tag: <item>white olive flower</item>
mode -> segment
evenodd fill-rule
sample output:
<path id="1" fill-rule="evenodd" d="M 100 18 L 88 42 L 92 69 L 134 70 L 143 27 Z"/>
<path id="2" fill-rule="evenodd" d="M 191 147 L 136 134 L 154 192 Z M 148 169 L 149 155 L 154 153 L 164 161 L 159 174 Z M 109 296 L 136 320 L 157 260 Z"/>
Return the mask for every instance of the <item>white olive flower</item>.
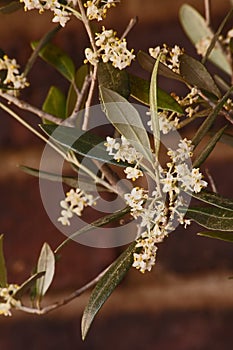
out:
<path id="1" fill-rule="evenodd" d="M 127 48 L 127 43 L 125 39 L 120 39 L 116 37 L 116 33 L 112 30 L 106 30 L 105 27 L 102 27 L 102 33 L 96 33 L 95 38 L 95 42 L 98 49 L 95 54 L 94 61 L 93 60 L 93 53 L 91 53 L 90 48 L 87 52 L 85 49 L 86 58 L 91 64 L 95 64 L 96 60 L 101 58 L 104 63 L 111 62 L 114 67 L 121 70 L 125 68 L 131 64 L 131 62 L 135 57 L 133 50 L 129 51 Z"/>
<path id="2" fill-rule="evenodd" d="M 15 299 L 14 297 L 14 293 L 20 288 L 18 285 L 14 284 L 10 284 L 3 288 L 0 288 L 0 300 L 1 298 L 0 307 L 0 315 L 9 316 L 11 316 L 11 308 L 14 307 L 20 307 L 21 303 L 20 301 Z"/>
<path id="3" fill-rule="evenodd" d="M 11 59 L 6 55 L 4 55 L 3 58 L 0 58 L 0 71 L 2 70 L 6 72 L 6 76 L 4 76 L 4 80 L 2 82 L 0 77 L 0 84 L 6 86 L 9 92 L 10 93 L 14 94 L 14 89 L 22 89 L 29 85 L 24 76 L 24 75 L 19 73 L 19 66 L 16 61 L 15 59 Z M 12 89 L 12 90 L 9 89 L 13 88 Z"/>
<path id="4" fill-rule="evenodd" d="M 54 16 L 52 20 L 52 22 L 57 23 L 58 23 L 63 27 L 65 27 L 65 25 L 70 19 L 70 14 L 66 11 L 63 9 L 62 10 L 58 8 L 57 8 L 52 12 L 54 12 Z"/>
<path id="5" fill-rule="evenodd" d="M 160 54 L 161 54 L 160 59 L 161 62 L 167 66 L 172 70 L 178 73 L 179 73 L 179 58 L 183 53 L 183 49 L 176 45 L 172 48 L 167 47 L 167 45 L 163 43 L 163 47 L 158 46 L 154 48 L 149 48 L 149 53 L 153 58 L 157 59 L 159 55 Z"/>
<path id="6" fill-rule="evenodd" d="M 99 21 L 103 20 L 106 16 L 107 11 L 110 7 L 115 6 L 115 3 L 120 1 L 108 0 L 103 1 L 95 0 L 90 0 L 92 1 L 87 1 L 84 5 L 87 9 L 86 14 L 89 20 L 95 20 Z"/>
<path id="7" fill-rule="evenodd" d="M 81 189 L 77 188 L 76 190 L 72 189 L 68 192 L 66 194 L 66 198 L 60 202 L 60 205 L 62 209 L 61 214 L 61 215 L 58 219 L 58 220 L 62 225 L 66 226 L 66 225 L 70 226 L 70 220 L 74 215 L 81 216 L 83 211 L 85 207 L 94 205 L 96 204 L 95 200 L 92 195 L 88 194 L 81 190 Z"/>
<path id="8" fill-rule="evenodd" d="M 10 303 L 0 303 L 0 315 L 9 316 L 11 316 L 11 307 Z"/>
<path id="9" fill-rule="evenodd" d="M 128 167 L 123 171 L 127 174 L 126 178 L 128 179 L 132 179 L 134 181 L 140 177 L 144 176 L 143 175 L 143 172 L 139 169 L 135 167 Z"/>
<path id="10" fill-rule="evenodd" d="M 156 259 L 156 254 L 157 248 L 153 239 L 151 238 L 141 238 L 137 240 L 136 248 L 141 248 L 141 251 L 138 253 L 134 253 L 134 261 L 132 266 L 139 270 L 140 272 L 145 273 L 145 271 L 151 271 L 151 270 L 155 263 Z"/>

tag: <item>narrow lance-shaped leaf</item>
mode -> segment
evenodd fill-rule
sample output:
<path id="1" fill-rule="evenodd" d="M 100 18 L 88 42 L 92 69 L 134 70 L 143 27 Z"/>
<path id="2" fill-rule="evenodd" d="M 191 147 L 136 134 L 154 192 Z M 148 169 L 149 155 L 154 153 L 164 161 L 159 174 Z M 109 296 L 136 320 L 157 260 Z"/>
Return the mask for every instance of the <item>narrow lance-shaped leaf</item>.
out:
<path id="1" fill-rule="evenodd" d="M 181 75 L 187 83 L 200 89 L 211 93 L 218 97 L 222 96 L 214 81 L 212 77 L 203 64 L 201 63 L 197 60 L 190 56 L 186 54 L 182 54 L 179 59 L 180 63 L 180 73 Z"/>
<path id="2" fill-rule="evenodd" d="M 231 211 L 218 208 L 214 207 L 195 207 L 191 208 L 191 206 L 187 211 L 186 216 L 187 214 L 187 217 L 193 220 L 202 226 L 206 228 L 211 230 L 224 231 L 233 231 L 233 212 Z"/>
<path id="3" fill-rule="evenodd" d="M 26 77 L 33 66 L 36 60 L 39 55 L 40 51 L 49 43 L 56 34 L 62 27 L 59 25 L 57 25 L 57 26 L 53 28 L 48 32 L 37 42 L 36 47 L 33 51 L 31 55 L 27 61 L 23 74 Z"/>
<path id="4" fill-rule="evenodd" d="M 120 166 L 126 166 L 127 163 L 119 162 L 113 159 L 113 157 L 108 154 L 104 145 L 105 140 L 97 135 L 90 132 L 85 132 L 77 128 L 66 127 L 62 126 L 48 125 L 41 125 L 40 127 L 53 139 L 60 144 L 66 148 L 86 157 L 92 159 L 96 159 L 108 163 Z"/>
<path id="5" fill-rule="evenodd" d="M 104 111 L 106 115 L 109 120 L 118 131 L 122 135 L 130 142 L 135 149 L 139 152 L 148 160 L 153 164 L 153 158 L 150 145 L 149 139 L 145 128 L 143 124 L 140 116 L 136 108 L 131 105 L 127 100 L 117 93 L 102 86 L 99 87 L 101 100 L 103 105 Z"/>
<path id="6" fill-rule="evenodd" d="M 210 140 L 207 145 L 204 149 L 198 156 L 193 163 L 193 167 L 200 167 L 200 165 L 204 163 L 204 162 L 208 157 L 214 149 L 217 143 L 220 139 L 224 132 L 227 126 L 225 126 L 217 132 Z"/>
<path id="7" fill-rule="evenodd" d="M 0 287 L 3 288 L 7 286 L 7 275 L 5 261 L 3 249 L 3 235 L 0 235 Z"/>
<path id="8" fill-rule="evenodd" d="M 67 185 L 73 188 L 77 188 L 78 187 L 85 191 L 91 192 L 102 191 L 108 191 L 107 189 L 102 186 L 92 183 L 90 179 L 79 175 L 75 177 L 69 176 L 60 176 L 62 175 L 52 173 L 21 165 L 21 166 L 18 167 L 26 173 L 36 177 L 40 177 L 42 179 L 46 179 L 55 182 L 62 182 Z"/>
<path id="9" fill-rule="evenodd" d="M 150 105 L 150 110 L 151 124 L 153 133 L 154 145 L 154 149 L 156 157 L 158 156 L 160 143 L 160 131 L 158 115 L 157 91 L 157 79 L 158 67 L 160 59 L 160 56 L 159 56 L 154 66 L 152 73 L 150 85 L 149 101 Z"/>
<path id="10" fill-rule="evenodd" d="M 131 96 L 144 104 L 149 106 L 149 99 L 150 85 L 149 81 L 137 76 L 133 75 L 134 74 L 129 74 L 130 82 L 130 86 Z M 181 114 L 183 114 L 183 111 L 179 103 L 169 94 L 163 90 L 158 87 L 157 88 L 157 99 L 158 109 L 166 110 L 174 112 Z"/>
<path id="11" fill-rule="evenodd" d="M 218 239 L 224 241 L 233 243 L 233 233 L 225 232 L 220 232 L 212 231 L 214 232 L 208 231 L 204 232 L 197 233 L 199 234 L 197 235 L 202 236 L 204 237 Z"/>
<path id="12" fill-rule="evenodd" d="M 98 67 L 98 77 L 99 85 L 103 86 L 116 92 L 125 98 L 128 99 L 130 95 L 129 78 L 128 74 L 126 70 L 120 70 L 116 68 L 113 67 L 111 63 L 107 62 L 108 63 L 99 62 Z"/>
<path id="13" fill-rule="evenodd" d="M 80 229 L 72 234 L 66 239 L 56 248 L 55 253 L 57 254 L 58 250 L 59 251 L 71 240 L 83 234 L 95 229 L 95 228 L 102 227 L 123 217 L 130 212 L 130 208 L 129 206 L 110 214 L 106 215 L 94 221 L 90 224 L 84 226 Z"/>
<path id="14" fill-rule="evenodd" d="M 77 97 L 77 88 L 79 92 L 81 92 L 85 79 L 89 73 L 89 70 L 88 65 L 84 64 L 76 71 L 75 76 L 75 80 L 74 82 L 70 84 L 70 86 L 67 97 L 66 104 L 66 117 L 68 118 L 72 113 L 75 107 L 77 99 L 79 95 L 79 93 Z M 85 103 L 88 93 L 88 91 L 85 92 L 82 97 L 82 102 L 80 105 L 80 112 L 84 107 Z M 76 85 L 76 90 L 74 86 L 74 85 Z"/>
<path id="15" fill-rule="evenodd" d="M 71 58 L 61 49 L 55 45 L 50 43 L 49 43 L 39 51 L 39 56 L 56 69 L 68 80 L 71 82 L 74 80 L 75 72 L 75 66 Z M 33 49 L 37 48 L 38 42 L 33 42 L 31 44 Z"/>
<path id="16" fill-rule="evenodd" d="M 45 273 L 44 271 L 33 274 L 30 278 L 29 278 L 22 284 L 20 286 L 14 294 L 14 298 L 16 299 L 20 299 L 30 288 L 34 286 L 35 282 L 40 278 L 45 275 Z"/>
<path id="17" fill-rule="evenodd" d="M 222 32 L 224 27 L 228 21 L 229 21 L 232 16 L 233 12 L 233 7 L 227 14 L 224 18 L 217 30 L 213 37 L 212 38 L 211 42 L 202 60 L 203 65 L 204 64 L 213 50 L 216 45 L 218 45 L 218 41 L 220 36 Z"/>
<path id="18" fill-rule="evenodd" d="M 135 242 L 133 242 L 118 258 L 110 267 L 104 275 L 97 284 L 91 295 L 88 303 L 85 309 L 83 314 L 81 327 L 82 331 L 82 337 L 84 341 L 93 320 L 99 310 L 105 302 L 121 281 L 131 266 L 133 262 L 133 254 L 135 250 Z"/>
<path id="19" fill-rule="evenodd" d="M 41 272 L 45 272 L 44 276 L 37 280 L 36 285 L 36 293 L 39 300 L 40 300 L 43 295 L 45 294 L 52 282 L 54 276 L 55 270 L 55 257 L 53 252 L 50 247 L 47 243 L 44 243 L 44 244 L 41 250 L 37 265 L 37 273 Z"/>
<path id="20" fill-rule="evenodd" d="M 233 87 L 231 87 L 218 103 L 212 111 L 199 128 L 194 136 L 192 140 L 192 144 L 196 147 L 207 133 L 210 129 L 213 124 L 219 113 L 223 107 L 226 101 L 233 90 Z"/>
<path id="21" fill-rule="evenodd" d="M 195 45 L 201 42 L 201 40 L 210 40 L 213 38 L 213 34 L 206 22 L 204 18 L 191 6 L 187 4 L 181 6 L 179 15 L 181 24 L 185 32 L 191 41 Z M 231 76 L 232 73 L 232 69 L 220 45 L 218 43 L 211 52 L 209 56 L 209 60 L 211 61 L 221 69 Z"/>
<path id="22" fill-rule="evenodd" d="M 192 196 L 197 199 L 201 201 L 209 204 L 213 206 L 227 210 L 233 211 L 233 199 L 225 198 L 216 193 L 207 191 L 208 190 L 203 190 L 199 193 L 192 193 Z"/>
<path id="23" fill-rule="evenodd" d="M 137 58 L 139 63 L 142 67 L 144 69 L 150 73 L 152 73 L 155 63 L 155 59 L 143 51 L 140 50 L 138 53 Z M 173 72 L 172 70 L 162 63 L 160 61 L 158 69 L 158 74 L 170 79 L 177 80 L 183 83 L 185 83 L 184 79 L 177 73 Z"/>
<path id="24" fill-rule="evenodd" d="M 230 89 L 230 85 L 221 77 L 220 76 L 215 74 L 214 77 L 214 79 L 216 83 L 221 89 L 222 90 L 225 92 L 229 90 Z"/>
<path id="25" fill-rule="evenodd" d="M 43 111 L 50 114 L 62 119 L 65 119 L 66 115 L 66 99 L 65 95 L 61 92 L 61 90 L 54 86 L 51 86 L 42 107 Z M 44 120 L 44 123 L 51 124 L 51 122 Z"/>

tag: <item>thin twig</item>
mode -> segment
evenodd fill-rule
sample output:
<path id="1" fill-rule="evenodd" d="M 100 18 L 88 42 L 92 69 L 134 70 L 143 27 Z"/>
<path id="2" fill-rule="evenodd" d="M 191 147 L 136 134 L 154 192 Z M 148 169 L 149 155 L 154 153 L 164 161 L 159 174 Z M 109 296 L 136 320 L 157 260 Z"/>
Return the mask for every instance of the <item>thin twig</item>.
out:
<path id="1" fill-rule="evenodd" d="M 99 184 L 110 190 L 110 191 L 115 193 L 118 194 L 117 189 L 113 186 L 108 183 L 107 182 L 96 175 L 94 173 L 81 163 L 79 162 L 73 153 L 74 152 L 68 152 L 68 153 L 65 158 L 68 162 L 73 164 L 77 167 L 82 170 L 93 179 L 96 184 Z"/>
<path id="2" fill-rule="evenodd" d="M 130 191 L 129 187 L 125 184 L 121 182 L 119 182 L 120 178 L 119 177 L 107 164 L 103 164 L 97 160 L 94 160 L 93 158 L 93 162 L 98 168 L 111 185 L 116 189 L 116 193 L 122 197 L 123 198 L 124 198 L 125 193 L 130 192 Z"/>
<path id="3" fill-rule="evenodd" d="M 36 107 L 33 106 L 28 103 L 17 98 L 0 90 L 0 96 L 9 102 L 14 104 L 16 106 L 23 110 L 25 110 L 31 112 L 36 115 L 40 118 L 42 119 L 46 119 L 58 125 L 62 124 L 63 120 L 45 112 L 44 112 Z"/>
<path id="4" fill-rule="evenodd" d="M 101 185 L 113 192 L 117 194 L 118 193 L 116 188 L 115 188 L 104 180 L 95 175 L 94 173 L 77 160 L 77 159 L 72 153 L 72 152 L 65 153 L 58 147 L 32 127 L 32 126 L 22 119 L 22 118 L 9 108 L 0 102 L 0 107 L 4 110 L 15 119 L 19 122 L 25 127 L 39 138 L 42 140 L 51 147 L 64 158 L 64 160 L 68 161 L 68 162 L 73 164 L 83 171 L 92 178 L 95 182 L 96 183 Z"/>
<path id="5" fill-rule="evenodd" d="M 89 122 L 90 110 L 90 108 L 93 96 L 95 86 L 97 77 L 97 64 L 96 64 L 93 69 L 93 71 L 91 75 L 91 83 L 87 100 L 85 106 L 84 120 L 83 121 L 82 130 L 87 130 Z"/>
<path id="6" fill-rule="evenodd" d="M 210 24 L 210 20 L 211 22 L 210 18 L 211 8 L 210 10 L 211 4 L 210 6 L 211 0 L 204 0 L 205 13 L 205 17 L 207 26 L 211 25 Z"/>
<path id="7" fill-rule="evenodd" d="M 27 307 L 22 305 L 21 306 L 17 306 L 16 309 L 28 313 L 41 315 L 46 314 L 54 310 L 67 304 L 73 300 L 81 295 L 96 284 L 98 283 L 98 282 L 110 267 L 111 265 L 104 270 L 96 277 L 86 284 L 72 293 L 68 296 L 63 299 L 56 302 L 41 309 Z"/>
<path id="8" fill-rule="evenodd" d="M 215 46 L 224 27 L 231 17 L 232 17 L 233 13 L 233 8 L 232 8 L 225 17 L 221 23 L 212 39 L 204 57 L 202 59 L 202 64 L 206 64 L 205 63 Z"/>
<path id="9" fill-rule="evenodd" d="M 76 126 L 76 121 L 78 113 L 79 112 L 88 88 L 91 82 L 91 78 L 88 74 L 85 78 L 82 88 L 78 95 L 76 103 L 72 113 L 63 123 L 64 126 L 68 126 L 72 127 Z"/>
<path id="10" fill-rule="evenodd" d="M 138 18 L 137 16 L 133 18 L 132 18 L 129 23 L 122 35 L 121 38 L 121 40 L 127 36 L 128 34 L 137 23 L 138 22 Z"/>
<path id="11" fill-rule="evenodd" d="M 222 110 L 220 114 L 222 114 L 225 118 L 227 120 L 232 124 L 233 124 L 233 115 L 229 112 L 225 110 Z"/>
<path id="12" fill-rule="evenodd" d="M 214 193 L 217 193 L 217 189 L 214 181 L 212 176 L 209 171 L 207 167 L 205 170 L 205 171 L 208 178 L 209 182 L 211 188 Z"/>
<path id="13" fill-rule="evenodd" d="M 34 64 L 41 50 L 54 36 L 62 27 L 59 25 L 57 26 L 47 33 L 46 34 L 46 35 L 41 38 L 36 47 L 33 51 L 27 62 L 26 66 L 23 73 L 25 77 L 26 77 Z"/>
<path id="14" fill-rule="evenodd" d="M 89 21 L 86 15 L 86 13 L 81 0 L 77 0 L 80 11 L 82 18 L 82 20 L 86 30 L 89 37 L 90 42 L 92 46 L 93 51 L 96 52 L 97 50 L 93 33 L 92 32 Z"/>
<path id="15" fill-rule="evenodd" d="M 0 108 L 2 108 L 4 110 L 21 124 L 34 134 L 39 138 L 46 143 L 51 147 L 64 158 L 66 158 L 66 154 L 60 149 L 45 137 L 41 134 L 29 124 L 25 121 L 18 115 L 13 111 L 2 103 L 0 101 Z"/>

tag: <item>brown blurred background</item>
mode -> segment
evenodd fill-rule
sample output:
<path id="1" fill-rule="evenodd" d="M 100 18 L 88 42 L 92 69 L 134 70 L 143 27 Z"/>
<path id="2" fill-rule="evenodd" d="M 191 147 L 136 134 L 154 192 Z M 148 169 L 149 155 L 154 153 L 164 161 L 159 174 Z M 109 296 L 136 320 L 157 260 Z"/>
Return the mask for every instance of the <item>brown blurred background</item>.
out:
<path id="1" fill-rule="evenodd" d="M 233 300 L 233 282 L 229 278 L 233 273 L 233 245 L 222 242 L 197 237 L 198 227 L 194 225 L 186 231 L 178 228 L 159 248 L 157 265 L 151 273 L 142 276 L 136 271 L 132 270 L 104 307 L 96 319 L 85 343 L 80 339 L 80 320 L 83 309 L 88 297 L 88 293 L 65 307 L 47 316 L 38 317 L 16 313 L 12 318 L 0 318 L 0 350 L 22 350 L 27 348 L 31 350 L 96 349 L 149 350 L 153 349 L 168 350 L 232 350 Z M 0 110 L 0 194 L 1 198 L 0 211 L 0 230 L 5 236 L 5 252 L 10 282 L 20 283 L 30 275 L 44 240 L 54 247 L 65 238 L 51 223 L 43 207 L 40 197 L 38 180 L 22 173 L 17 167 L 17 163 L 39 168 L 40 156 L 44 145 L 19 124 Z M 131 17 L 138 16 L 139 21 L 136 27 L 128 35 L 128 45 L 136 51 L 161 44 L 165 42 L 170 45 L 178 44 L 186 48 L 187 52 L 195 53 L 178 23 L 178 9 L 185 1 L 127 0 L 123 0 L 118 8 L 112 10 L 105 22 L 106 28 L 113 28 L 122 33 Z M 72 243 L 64 249 L 57 271 L 56 277 L 46 302 L 51 302 L 79 287 L 97 274 L 121 252 L 122 248 L 106 249 L 96 249 Z M 8 15 L 0 15 L 0 47 L 11 57 L 15 57 L 23 67 L 31 52 L 29 42 L 38 39 L 53 27 L 50 14 L 39 15 L 36 11 L 18 12 Z M 32 82 L 30 87 L 23 93 L 22 98 L 37 106 L 41 106 L 51 84 L 56 84 L 66 91 L 68 86 L 64 80 L 39 59 L 29 77 Z M 219 146 L 209 159 L 206 166 L 213 175 L 219 191 L 222 195 L 232 196 L 232 150 L 225 146 Z M 55 40 L 73 59 L 77 66 L 83 61 L 83 53 L 87 38 L 80 22 L 72 20 L 64 30 L 60 31 Z M 212 0 L 212 26 L 216 29 L 230 6 L 228 0 Z M 186 1 L 203 12 L 202 0 Z M 35 126 L 39 123 L 35 117 L 25 113 L 25 118 Z M 168 90 L 177 89 L 168 82 Z M 139 70 L 136 64 L 132 69 Z"/>

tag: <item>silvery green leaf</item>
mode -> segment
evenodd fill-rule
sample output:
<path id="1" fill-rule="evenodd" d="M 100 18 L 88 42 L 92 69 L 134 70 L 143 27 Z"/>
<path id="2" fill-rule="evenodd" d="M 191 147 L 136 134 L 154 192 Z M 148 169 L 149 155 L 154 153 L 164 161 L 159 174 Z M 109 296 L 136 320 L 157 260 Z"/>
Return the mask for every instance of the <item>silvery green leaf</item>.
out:
<path id="1" fill-rule="evenodd" d="M 139 114 L 135 107 L 127 101 L 127 100 L 117 93 L 102 86 L 99 87 L 100 92 L 101 102 L 102 102 L 104 111 L 107 117 L 112 124 L 118 131 L 122 135 L 131 143 L 134 148 L 144 156 L 149 162 L 153 163 L 153 157 L 148 136 Z"/>
<path id="2" fill-rule="evenodd" d="M 55 257 L 53 252 L 50 247 L 47 243 L 44 243 L 44 244 L 41 250 L 37 265 L 37 273 L 41 272 L 45 272 L 45 273 L 41 278 L 37 280 L 36 285 L 36 293 L 39 299 L 46 293 L 52 282 L 54 276 L 55 270 Z"/>
<path id="3" fill-rule="evenodd" d="M 185 4 L 181 6 L 179 15 L 181 24 L 185 32 L 193 44 L 195 45 L 204 39 L 212 39 L 214 35 L 208 26 L 205 20 L 198 11 L 188 4 Z M 209 56 L 209 60 L 212 62 L 230 76 L 232 73 L 232 69 L 220 45 L 217 42 L 215 46 Z"/>

